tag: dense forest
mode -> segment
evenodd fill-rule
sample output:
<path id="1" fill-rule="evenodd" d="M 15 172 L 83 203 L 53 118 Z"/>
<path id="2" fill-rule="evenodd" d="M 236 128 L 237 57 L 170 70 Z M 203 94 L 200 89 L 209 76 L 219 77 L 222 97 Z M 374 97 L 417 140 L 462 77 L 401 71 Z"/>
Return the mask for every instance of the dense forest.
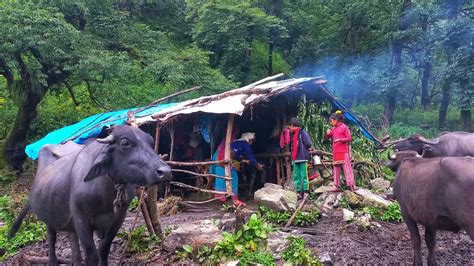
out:
<path id="1" fill-rule="evenodd" d="M 14 168 L 20 168 L 26 157 L 23 151 L 26 144 L 43 136 L 50 131 L 77 121 L 89 115 L 113 109 L 141 106 L 165 95 L 199 85 L 203 88 L 184 97 L 192 97 L 233 89 L 281 71 L 289 76 L 325 76 L 333 93 L 364 118 L 369 127 L 380 135 L 390 132 L 393 137 L 418 132 L 431 136 L 443 130 L 471 130 L 472 119 L 471 110 L 474 95 L 473 56 L 474 34 L 473 30 L 474 4 L 467 0 L 331 1 L 248 0 L 238 1 L 154 0 L 90 1 L 39 0 L 35 1 L 0 1 L 0 138 L 3 149 L 2 161 Z"/>

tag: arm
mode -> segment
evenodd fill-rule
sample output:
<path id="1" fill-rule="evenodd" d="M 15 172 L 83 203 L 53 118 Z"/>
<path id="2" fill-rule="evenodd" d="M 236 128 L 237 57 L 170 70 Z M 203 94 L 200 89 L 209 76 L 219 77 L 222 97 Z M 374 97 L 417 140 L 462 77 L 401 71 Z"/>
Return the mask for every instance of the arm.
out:
<path id="1" fill-rule="evenodd" d="M 325 138 L 328 139 L 332 138 L 332 129 L 329 129 L 326 131 Z"/>
<path id="2" fill-rule="evenodd" d="M 303 146 L 304 146 L 306 150 L 307 149 L 311 148 L 312 145 L 310 136 L 309 135 L 304 129 L 302 132 L 302 136 Z"/>
<path id="3" fill-rule="evenodd" d="M 351 133 L 350 132 L 348 127 L 346 126 L 345 125 L 343 132 L 343 138 L 340 138 L 340 142 L 344 142 L 346 143 L 352 141 Z"/>
<path id="4" fill-rule="evenodd" d="M 247 142 L 243 142 L 245 143 L 243 149 L 244 147 L 244 152 L 246 159 L 250 161 L 250 165 L 255 166 L 257 165 L 257 162 L 254 156 L 250 146 Z"/>

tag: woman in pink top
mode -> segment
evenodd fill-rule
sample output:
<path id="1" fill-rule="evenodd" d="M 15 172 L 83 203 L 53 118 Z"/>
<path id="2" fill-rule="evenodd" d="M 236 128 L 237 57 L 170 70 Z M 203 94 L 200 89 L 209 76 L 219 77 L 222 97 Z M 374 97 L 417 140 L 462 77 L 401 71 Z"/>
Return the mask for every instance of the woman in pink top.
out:
<path id="1" fill-rule="evenodd" d="M 352 138 L 348 127 L 343 123 L 344 119 L 342 112 L 338 110 L 330 116 L 330 123 L 333 129 L 328 129 L 326 133 L 326 138 L 332 138 L 333 142 L 333 158 L 334 164 L 333 168 L 334 192 L 339 191 L 341 166 L 342 164 L 343 168 L 344 174 L 346 181 L 346 185 L 353 191 L 357 189 L 355 185 L 355 181 L 352 166 L 351 164 L 350 147 L 349 143 L 351 142 Z"/>

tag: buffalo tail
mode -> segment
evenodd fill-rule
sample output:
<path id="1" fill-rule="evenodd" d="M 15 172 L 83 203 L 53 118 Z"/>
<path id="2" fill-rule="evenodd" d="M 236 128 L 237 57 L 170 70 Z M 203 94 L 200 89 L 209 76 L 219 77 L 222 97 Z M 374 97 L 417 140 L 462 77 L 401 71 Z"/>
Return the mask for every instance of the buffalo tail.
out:
<path id="1" fill-rule="evenodd" d="M 28 201 L 15 220 L 10 229 L 8 233 L 8 239 L 10 239 L 14 237 L 20 227 L 21 224 L 23 220 L 29 211 L 30 209 L 30 205 Z"/>

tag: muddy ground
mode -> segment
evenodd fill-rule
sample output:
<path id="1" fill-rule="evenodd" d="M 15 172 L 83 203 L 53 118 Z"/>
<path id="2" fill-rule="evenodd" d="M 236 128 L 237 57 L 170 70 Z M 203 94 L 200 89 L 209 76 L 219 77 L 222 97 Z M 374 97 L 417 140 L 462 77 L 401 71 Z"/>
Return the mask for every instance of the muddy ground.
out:
<path id="1" fill-rule="evenodd" d="M 381 264 L 395 263 L 412 264 L 412 251 L 409 235 L 404 224 L 400 223 L 396 224 L 380 222 L 380 226 L 370 230 L 362 231 L 354 225 L 347 225 L 342 219 L 340 211 L 335 211 L 331 214 L 324 215 L 317 224 L 311 227 L 311 234 L 303 234 L 309 247 L 320 252 L 328 252 L 336 264 L 368 263 Z M 458 234 L 440 231 L 437 237 L 437 257 L 439 265 L 474 265 L 474 243 L 463 231 Z M 122 258 L 124 242 L 121 238 L 116 238 L 113 243 L 109 260 L 110 264 L 127 263 L 133 264 L 146 263 L 155 263 L 160 264 L 173 262 L 173 256 L 158 248 L 145 254 L 133 254 L 125 253 Z M 187 212 L 161 218 L 162 226 L 165 227 L 201 219 L 220 219 L 224 214 L 216 204 L 213 211 L 195 213 Z M 47 243 L 43 241 L 25 247 L 16 255 L 4 262 L 11 264 L 23 263 L 30 256 L 47 256 Z M 60 257 L 69 257 L 70 251 L 67 239 L 64 234 L 58 238 L 57 250 Z M 135 218 L 135 214 L 130 212 L 121 230 L 129 230 Z M 426 263 L 427 250 L 423 243 L 423 255 Z M 139 223 L 143 224 L 141 216 Z"/>

